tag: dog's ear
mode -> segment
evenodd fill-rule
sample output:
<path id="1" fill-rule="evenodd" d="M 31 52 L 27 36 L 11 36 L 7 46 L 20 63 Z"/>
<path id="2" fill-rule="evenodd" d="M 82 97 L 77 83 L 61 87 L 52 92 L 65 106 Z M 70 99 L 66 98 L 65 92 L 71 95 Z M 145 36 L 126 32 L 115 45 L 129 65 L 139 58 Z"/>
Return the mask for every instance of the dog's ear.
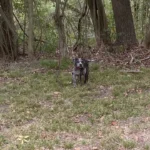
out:
<path id="1" fill-rule="evenodd" d="M 82 59 L 85 64 L 87 61 L 86 59 Z"/>
<path id="2" fill-rule="evenodd" d="M 75 63 L 77 58 L 73 58 L 72 60 L 74 64 Z"/>
<path id="3" fill-rule="evenodd" d="M 77 58 L 74 58 L 72 59 L 74 63 L 75 62 L 79 59 Z"/>

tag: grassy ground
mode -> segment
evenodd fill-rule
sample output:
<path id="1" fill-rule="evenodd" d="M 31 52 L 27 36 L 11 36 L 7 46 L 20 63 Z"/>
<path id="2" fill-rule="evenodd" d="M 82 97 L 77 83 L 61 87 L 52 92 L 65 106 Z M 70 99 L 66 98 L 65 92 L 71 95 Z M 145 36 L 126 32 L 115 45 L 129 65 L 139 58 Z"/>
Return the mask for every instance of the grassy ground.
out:
<path id="1" fill-rule="evenodd" d="M 41 68 L 38 62 L 32 65 L 28 63 L 12 64 L 0 70 L 0 146 L 2 150 L 64 150 L 68 149 L 77 150 L 126 150 L 130 149 L 137 150 L 150 150 L 150 89 L 150 69 L 142 69 L 143 73 L 121 73 L 119 69 L 111 68 L 103 69 L 98 67 L 98 65 L 92 65 L 90 68 L 90 80 L 88 84 L 82 86 L 78 85 L 75 89 L 71 84 L 71 74 L 67 71 L 62 71 L 58 82 L 56 82 L 56 73 L 49 69 Z"/>

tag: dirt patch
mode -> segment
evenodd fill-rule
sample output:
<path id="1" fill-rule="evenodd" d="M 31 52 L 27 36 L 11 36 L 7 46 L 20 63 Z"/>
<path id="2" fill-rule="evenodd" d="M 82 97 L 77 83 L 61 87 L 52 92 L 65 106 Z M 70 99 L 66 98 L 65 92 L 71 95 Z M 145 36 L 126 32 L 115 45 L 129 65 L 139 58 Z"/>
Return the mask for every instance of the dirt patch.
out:
<path id="1" fill-rule="evenodd" d="M 5 77 L 0 77 L 0 85 L 8 81 L 9 81 L 9 79 Z"/>
<path id="2" fill-rule="evenodd" d="M 100 98 L 105 98 L 113 96 L 112 95 L 112 87 L 110 87 L 100 86 L 99 89 L 100 94 Z"/>
<path id="3" fill-rule="evenodd" d="M 150 146 L 150 142 L 149 144 L 150 138 L 150 117 L 137 117 L 135 118 L 129 118 L 128 120 L 124 121 L 122 121 L 118 122 L 117 129 L 120 128 L 122 131 L 122 136 L 123 140 L 128 141 L 134 141 L 137 145 L 138 148 L 141 149 L 145 146 L 148 145 Z"/>
<path id="4" fill-rule="evenodd" d="M 75 143 L 72 145 L 74 145 L 72 149 L 73 150 L 98 150 L 98 146 L 99 144 L 96 140 L 94 141 L 93 142 L 92 138 L 86 135 L 82 135 L 69 133 L 63 132 L 65 133 L 60 133 L 56 136 L 59 138 L 62 143 L 70 142 L 71 143 Z M 57 148 L 55 149 L 57 150 L 65 150 L 65 148 L 61 147 Z M 84 146 L 83 143 L 83 142 L 85 142 Z"/>
<path id="5" fill-rule="evenodd" d="M 113 96 L 112 92 L 113 88 L 112 87 L 102 86 L 103 85 L 99 86 L 96 88 L 96 92 L 95 96 L 93 95 L 96 99 L 110 98 Z"/>
<path id="6" fill-rule="evenodd" d="M 90 114 L 80 114 L 82 115 L 78 115 L 73 118 L 73 122 L 78 123 L 86 124 L 90 124 L 89 118 L 90 120 L 91 116 Z"/>
<path id="7" fill-rule="evenodd" d="M 43 101 L 39 102 L 40 105 L 45 108 L 53 108 L 53 106 L 52 102 L 46 101 Z"/>
<path id="8" fill-rule="evenodd" d="M 0 107 L 0 113 L 4 113 L 8 112 L 9 106 L 10 105 L 5 104 L 1 104 Z"/>
<path id="9" fill-rule="evenodd" d="M 58 134 L 58 138 L 62 140 L 60 141 L 68 141 L 81 140 L 81 135 L 68 133 L 64 132 Z"/>

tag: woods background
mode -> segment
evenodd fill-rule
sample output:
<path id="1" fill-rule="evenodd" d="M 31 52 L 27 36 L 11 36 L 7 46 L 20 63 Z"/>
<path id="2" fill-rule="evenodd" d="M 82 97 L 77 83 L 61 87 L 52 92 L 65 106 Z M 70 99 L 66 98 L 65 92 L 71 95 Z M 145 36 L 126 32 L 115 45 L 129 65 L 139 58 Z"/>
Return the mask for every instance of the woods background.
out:
<path id="1" fill-rule="evenodd" d="M 0 46 L 0 53 L 1 58 L 9 60 L 15 60 L 21 55 L 27 55 L 32 58 L 38 54 L 44 53 L 48 53 L 53 54 L 60 51 L 61 57 L 68 57 L 72 51 L 79 52 L 83 51 L 83 48 L 86 53 L 92 53 L 93 47 L 97 50 L 101 48 L 103 50 L 105 46 L 105 51 L 114 52 L 118 53 L 118 52 L 127 50 L 139 45 L 144 47 L 149 48 L 150 44 L 150 4 L 149 0 L 124 0 L 126 1 L 118 0 L 83 0 L 79 1 L 67 0 L 42 0 L 44 1 L 36 0 L 0 0 L 0 21 L 1 19 L 0 26 L 1 33 Z"/>

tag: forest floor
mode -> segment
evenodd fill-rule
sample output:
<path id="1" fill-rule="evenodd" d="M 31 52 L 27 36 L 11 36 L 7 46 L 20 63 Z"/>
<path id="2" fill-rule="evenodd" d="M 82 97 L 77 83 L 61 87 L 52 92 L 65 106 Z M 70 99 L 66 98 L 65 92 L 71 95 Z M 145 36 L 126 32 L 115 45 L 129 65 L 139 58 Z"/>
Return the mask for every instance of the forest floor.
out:
<path id="1" fill-rule="evenodd" d="M 71 83 L 71 72 L 63 70 L 61 70 L 58 80 L 60 82 L 56 82 L 56 72 L 52 69 L 45 68 L 43 65 L 49 62 L 38 61 L 28 62 L 24 62 L 12 63 L 0 67 L 0 149 L 3 150 L 64 150 L 68 149 L 75 150 L 144 150 L 150 150 L 150 69 L 146 68 L 140 68 L 140 71 L 122 71 L 116 67 L 106 68 L 94 63 L 90 67 L 90 76 L 89 83 L 81 86 L 79 84 L 75 89 Z M 48 66 L 53 66 L 53 64 Z"/>

